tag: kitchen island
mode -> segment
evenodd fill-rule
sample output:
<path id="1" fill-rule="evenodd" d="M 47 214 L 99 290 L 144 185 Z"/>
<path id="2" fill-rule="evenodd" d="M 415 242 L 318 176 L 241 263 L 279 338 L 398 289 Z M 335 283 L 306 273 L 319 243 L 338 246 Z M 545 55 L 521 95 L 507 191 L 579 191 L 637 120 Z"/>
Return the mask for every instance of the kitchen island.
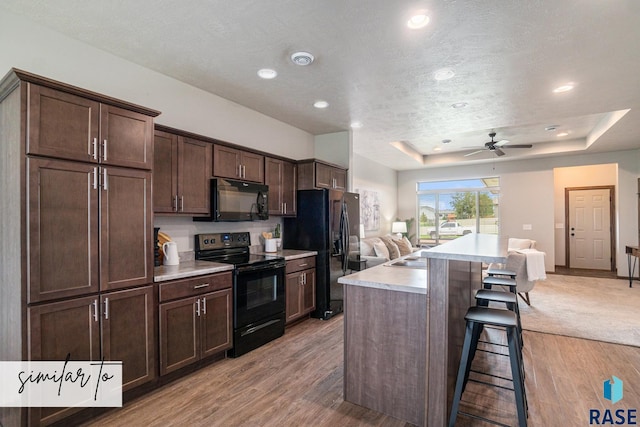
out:
<path id="1" fill-rule="evenodd" d="M 393 261 L 343 277 L 338 281 L 345 286 L 345 318 L 344 397 L 346 401 L 370 408 L 421 426 L 446 426 L 465 329 L 464 316 L 468 307 L 475 304 L 474 293 L 481 285 L 483 263 L 506 261 L 506 240 L 494 235 L 469 234 L 448 243 L 410 255 L 426 258 L 426 268 L 392 266 Z"/>

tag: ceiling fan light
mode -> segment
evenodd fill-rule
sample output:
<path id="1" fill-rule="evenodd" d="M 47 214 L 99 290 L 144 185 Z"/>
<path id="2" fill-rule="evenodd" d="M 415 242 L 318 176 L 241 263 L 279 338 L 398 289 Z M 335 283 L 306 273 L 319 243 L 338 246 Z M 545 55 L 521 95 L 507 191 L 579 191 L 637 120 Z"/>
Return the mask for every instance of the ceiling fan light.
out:
<path id="1" fill-rule="evenodd" d="M 569 82 L 565 84 L 557 87 L 554 89 L 553 90 L 554 93 L 561 93 L 571 91 L 573 88 L 574 90 L 575 85 L 573 82 Z"/>

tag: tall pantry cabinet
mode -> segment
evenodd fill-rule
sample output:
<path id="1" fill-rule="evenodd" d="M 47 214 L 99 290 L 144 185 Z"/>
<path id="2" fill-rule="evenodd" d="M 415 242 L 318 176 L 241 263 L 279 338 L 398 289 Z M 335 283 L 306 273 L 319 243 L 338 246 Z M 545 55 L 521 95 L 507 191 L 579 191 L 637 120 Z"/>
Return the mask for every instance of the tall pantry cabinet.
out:
<path id="1" fill-rule="evenodd" d="M 0 83 L 0 206 L 3 217 L 0 227 L 0 336 L 0 360 L 64 360 L 68 353 L 71 360 L 123 360 L 123 391 L 153 380 L 157 373 L 153 276 L 153 234 L 151 192 L 151 170 L 153 162 L 153 119 L 158 112 L 14 69 Z M 3 425 L 48 425 L 76 412 L 79 408 L 33 408 L 27 411 L 13 408 L 1 408 L 0 417 Z"/>

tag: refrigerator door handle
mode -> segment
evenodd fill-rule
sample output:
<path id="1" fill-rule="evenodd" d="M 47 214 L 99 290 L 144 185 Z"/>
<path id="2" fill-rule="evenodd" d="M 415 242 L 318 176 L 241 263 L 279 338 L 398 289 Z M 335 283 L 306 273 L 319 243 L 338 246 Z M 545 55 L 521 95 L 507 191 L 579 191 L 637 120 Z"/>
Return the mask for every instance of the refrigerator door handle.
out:
<path id="1" fill-rule="evenodd" d="M 342 241 L 343 251 L 342 266 L 343 274 L 346 274 L 347 269 L 348 265 L 348 257 L 350 249 L 349 246 L 349 238 L 350 234 L 349 225 L 349 221 L 347 208 L 347 204 L 343 200 L 342 206 L 341 225 L 342 237 L 341 235 Z"/>

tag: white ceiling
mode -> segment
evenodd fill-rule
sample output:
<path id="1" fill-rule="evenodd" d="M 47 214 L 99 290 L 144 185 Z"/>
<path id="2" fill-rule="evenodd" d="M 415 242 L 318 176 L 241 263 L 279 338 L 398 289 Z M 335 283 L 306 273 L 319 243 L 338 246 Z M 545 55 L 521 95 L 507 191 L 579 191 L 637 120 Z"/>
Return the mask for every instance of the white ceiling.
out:
<path id="1" fill-rule="evenodd" d="M 72 0 L 2 0 L 1 7 L 121 57 L 246 106 L 316 135 L 347 130 L 352 121 L 361 121 L 364 127 L 354 130 L 354 150 L 357 154 L 398 170 L 473 162 L 502 161 L 530 156 L 622 150 L 640 148 L 640 0 L 486 0 L 482 1 L 330 0 L 195 0 L 184 2 L 165 0 L 106 1 Z M 463 157 L 488 141 L 491 130 L 497 131 L 496 140 L 507 139 L 513 144 L 534 144 L 532 149 L 502 148 L 508 154 L 499 158 L 489 152 Z M 412 12 L 427 8 L 431 21 L 425 29 L 411 30 L 405 25 Z M 312 53 L 316 59 L 312 65 L 301 67 L 293 64 L 288 57 L 301 49 Z M 279 72 L 275 80 L 260 80 L 255 72 L 265 66 Z M 433 72 L 448 67 L 456 73 L 451 80 L 435 81 Z M 389 144 L 399 140 L 416 152 L 410 157 Z M 570 81 L 577 85 L 573 91 L 557 94 L 551 89 Z M 328 109 L 316 110 L 312 105 L 318 99 L 329 101 Z M 466 108 L 454 109 L 452 103 L 467 102 Z M 544 131 L 550 125 L 558 127 L 556 132 Z M 565 137 L 555 136 L 560 130 L 570 133 Z"/>

